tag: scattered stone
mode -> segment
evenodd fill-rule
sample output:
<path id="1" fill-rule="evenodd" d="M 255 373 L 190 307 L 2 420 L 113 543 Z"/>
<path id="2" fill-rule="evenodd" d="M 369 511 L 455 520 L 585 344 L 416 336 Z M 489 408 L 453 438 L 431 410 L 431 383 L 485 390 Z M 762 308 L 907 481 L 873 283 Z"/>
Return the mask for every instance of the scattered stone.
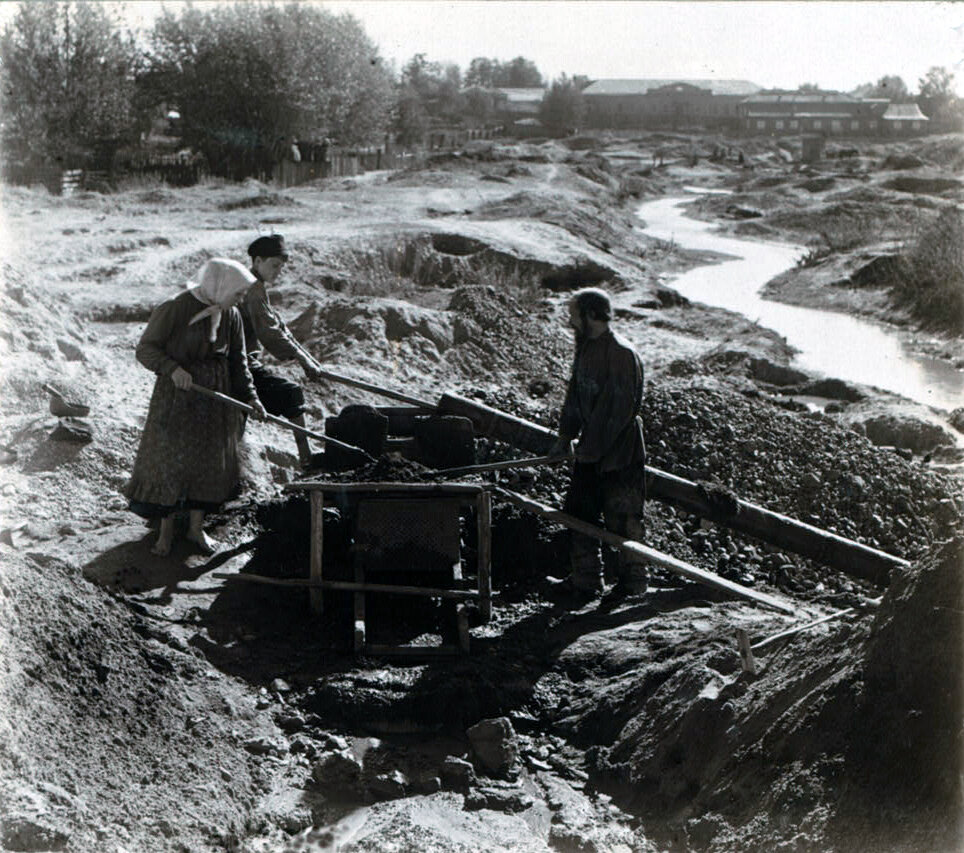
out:
<path id="1" fill-rule="evenodd" d="M 292 739 L 288 750 L 293 754 L 303 754 L 310 759 L 316 757 L 318 753 L 318 749 L 315 743 L 311 740 L 300 735 Z"/>
<path id="2" fill-rule="evenodd" d="M 419 794 L 431 794 L 441 790 L 441 781 L 440 777 L 429 772 L 422 772 L 411 781 L 411 787 L 413 792 Z"/>
<path id="3" fill-rule="evenodd" d="M 287 742 L 279 743 L 279 741 L 266 736 L 260 736 L 247 740 L 244 744 L 245 749 L 249 752 L 256 755 L 282 755 L 288 751 Z"/>
<path id="4" fill-rule="evenodd" d="M 361 794 L 360 783 L 362 775 L 362 764 L 351 752 L 333 752 L 322 756 L 315 764 L 312 769 L 312 776 L 317 783 L 327 790 L 334 792 Z"/>
<path id="5" fill-rule="evenodd" d="M 948 420 L 949 424 L 958 432 L 964 433 L 964 407 L 960 407 L 953 410 L 950 414 Z"/>
<path id="6" fill-rule="evenodd" d="M 465 810 L 475 811 L 483 808 L 510 814 L 514 814 L 524 811 L 533 805 L 533 797 L 521 790 L 510 790 L 488 787 L 483 787 L 471 791 L 466 797 L 464 803 Z"/>
<path id="7" fill-rule="evenodd" d="M 343 752 L 349 750 L 349 742 L 343 737 L 326 732 L 321 735 L 320 739 L 323 745 L 328 749 Z"/>
<path id="8" fill-rule="evenodd" d="M 83 351 L 75 344 L 70 341 L 63 338 L 57 338 L 56 343 L 61 352 L 68 361 L 86 361 L 86 357 Z"/>
<path id="9" fill-rule="evenodd" d="M 299 714 L 291 712 L 283 712 L 276 717 L 276 724 L 287 734 L 294 734 L 305 728 L 305 719 Z"/>
<path id="10" fill-rule="evenodd" d="M 397 769 L 389 773 L 379 774 L 367 781 L 367 790 L 373 799 L 380 801 L 398 799 L 406 796 L 408 785 L 408 778 Z"/>
<path id="11" fill-rule="evenodd" d="M 271 691 L 283 694 L 291 691 L 291 687 L 287 682 L 280 678 L 275 678 L 271 683 Z"/>
<path id="12" fill-rule="evenodd" d="M 56 851 L 66 849 L 69 841 L 69 836 L 58 830 L 43 825 L 31 819 L 24 817 L 7 816 L 0 819 L 0 839 L 5 850 L 16 851 Z"/>
<path id="13" fill-rule="evenodd" d="M 444 761 L 441 772 L 441 780 L 443 788 L 447 790 L 452 790 L 463 793 L 467 793 L 469 789 L 475 785 L 477 781 L 473 765 L 469 761 L 449 755 Z"/>
<path id="14" fill-rule="evenodd" d="M 518 773 L 519 752 L 518 739 L 510 721 L 506 716 L 483 720 L 468 729 L 466 733 L 470 741 L 475 759 L 475 766 L 488 775 L 505 778 Z"/>
<path id="15" fill-rule="evenodd" d="M 57 426 L 50 435 L 50 438 L 57 441 L 65 441 L 77 443 L 89 443 L 93 438 L 93 430 L 89 423 L 78 418 L 61 418 Z"/>

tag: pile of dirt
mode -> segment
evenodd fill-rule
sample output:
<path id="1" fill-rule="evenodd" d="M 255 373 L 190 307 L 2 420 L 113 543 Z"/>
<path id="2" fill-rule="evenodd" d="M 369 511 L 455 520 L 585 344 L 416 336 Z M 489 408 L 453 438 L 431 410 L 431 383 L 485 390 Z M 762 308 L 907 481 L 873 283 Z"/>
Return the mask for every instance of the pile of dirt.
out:
<path id="1" fill-rule="evenodd" d="M 79 365 L 86 361 L 86 349 L 91 342 L 86 329 L 71 313 L 66 300 L 46 293 L 35 277 L 20 267 L 4 262 L 0 269 L 0 284 L 4 308 L 0 316 L 0 357 L 5 365 L 0 377 L 0 394 L 6 402 L 7 413 L 11 413 L 15 405 L 27 400 L 36 401 L 44 397 L 40 385 L 72 373 L 70 362 Z"/>
<path id="2" fill-rule="evenodd" d="M 607 707 L 629 722 L 610 744 L 590 751 L 598 777 L 623 781 L 605 786 L 624 804 L 631 801 L 665 817 L 663 843 L 696 851 L 825 849 L 952 850 L 960 845 L 962 712 L 960 677 L 962 639 L 961 540 L 937 546 L 888 592 L 872 624 L 867 616 L 852 616 L 795 636 L 761 652 L 762 675 L 740 672 L 713 640 L 699 651 L 688 645 L 674 650 L 676 660 L 631 681 L 607 699 Z M 827 811 L 842 793 L 842 803 Z"/>
<path id="3" fill-rule="evenodd" d="M 8 850 L 95 850 L 109 837 L 131 849 L 173 849 L 168 839 L 174 836 L 188 849 L 204 849 L 229 844 L 245 834 L 246 819 L 260 792 L 242 744 L 261 734 L 253 701 L 210 666 L 200 652 L 176 642 L 166 632 L 84 580 L 78 568 L 37 551 L 21 556 L 7 550 L 0 592 L 0 708 L 0 766 L 0 843 Z"/>
<path id="4" fill-rule="evenodd" d="M 487 203 L 475 211 L 473 218 L 481 220 L 530 219 L 558 226 L 581 240 L 606 251 L 619 247 L 628 248 L 639 238 L 633 236 L 634 222 L 630 215 L 614 211 L 612 207 L 612 197 L 589 198 L 583 197 L 577 202 L 558 194 L 523 191 L 501 200 Z M 611 273 L 595 280 L 599 281 L 612 277 Z M 618 186 L 617 182 L 606 192 L 615 191 Z"/>
<path id="5" fill-rule="evenodd" d="M 733 393 L 700 378 L 648 389 L 643 414 L 651 464 L 685 477 L 717 483 L 731 489 L 746 500 L 881 549 L 900 552 L 905 557 L 915 557 L 927 547 L 949 517 L 964 510 L 948 497 L 955 492 L 950 480 L 878 447 L 855 431 L 838 426 L 833 419 L 820 413 L 789 413 L 757 396 Z"/>

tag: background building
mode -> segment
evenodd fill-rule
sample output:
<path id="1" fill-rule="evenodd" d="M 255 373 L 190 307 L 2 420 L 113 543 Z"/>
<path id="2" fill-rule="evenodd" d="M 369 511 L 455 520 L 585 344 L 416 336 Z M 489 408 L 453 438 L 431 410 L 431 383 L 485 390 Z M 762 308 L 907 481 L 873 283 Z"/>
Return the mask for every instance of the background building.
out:
<path id="1" fill-rule="evenodd" d="M 884 131 L 883 116 L 890 105 L 887 99 L 861 99 L 838 92 L 792 92 L 771 91 L 759 93 L 744 100 L 741 106 L 742 128 L 748 135 L 774 135 L 804 133 L 831 136 L 880 136 Z"/>
<path id="2" fill-rule="evenodd" d="M 582 91 L 586 106 L 586 126 L 597 128 L 644 128 L 679 129 L 687 127 L 738 129 L 741 123 L 740 104 L 744 99 L 761 91 L 761 87 L 749 81 L 740 80 L 676 79 L 602 79 L 593 82 Z"/>

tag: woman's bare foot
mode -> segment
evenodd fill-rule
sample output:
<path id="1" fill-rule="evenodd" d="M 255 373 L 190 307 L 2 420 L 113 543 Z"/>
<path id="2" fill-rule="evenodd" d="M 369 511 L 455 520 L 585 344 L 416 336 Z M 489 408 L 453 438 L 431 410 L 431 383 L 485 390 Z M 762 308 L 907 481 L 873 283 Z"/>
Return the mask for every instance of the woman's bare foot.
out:
<path id="1" fill-rule="evenodd" d="M 169 556 L 172 549 L 172 540 L 169 536 L 168 538 L 159 537 L 151 549 L 151 553 L 155 555 L 164 557 Z"/>
<path id="2" fill-rule="evenodd" d="M 164 557 L 169 556 L 172 548 L 174 533 L 174 517 L 171 515 L 161 519 L 158 538 L 150 551 L 155 555 Z"/>
<path id="3" fill-rule="evenodd" d="M 200 552 L 207 555 L 213 555 L 218 549 L 219 543 L 207 535 L 203 530 L 189 530 L 185 537 L 195 544 Z"/>

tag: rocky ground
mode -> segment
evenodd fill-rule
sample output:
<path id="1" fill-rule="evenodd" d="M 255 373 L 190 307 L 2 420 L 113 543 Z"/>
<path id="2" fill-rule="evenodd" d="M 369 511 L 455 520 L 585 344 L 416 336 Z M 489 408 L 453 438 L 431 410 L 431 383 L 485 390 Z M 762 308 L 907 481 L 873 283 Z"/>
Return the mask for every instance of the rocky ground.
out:
<path id="1" fill-rule="evenodd" d="M 905 214 L 959 202 L 960 143 L 948 139 L 862 148 L 858 162 L 826 161 L 804 172 L 769 142 L 745 146 L 749 163 L 692 161 L 693 139 L 654 137 L 517 145 L 485 143 L 401 173 L 377 173 L 292 189 L 212 183 L 184 190 L 143 186 L 57 199 L 34 189 L 4 188 L 0 529 L 0 850 L 244 850 L 951 851 L 961 847 L 962 627 L 959 416 L 936 417 L 883 394 L 794 370 L 785 341 L 737 315 L 685 302 L 672 289 L 672 274 L 710 259 L 646 237 L 634 226 L 634 204 L 691 185 L 737 190 L 692 211 L 752 238 L 779 237 L 815 247 L 814 261 L 771 283 L 773 295 L 900 322 L 923 348 L 955 362 L 964 352 L 959 336 L 918 332 L 881 289 L 840 284 L 885 245 L 909 239 Z M 172 294 L 212 254 L 240 257 L 254 233 L 273 229 L 286 234 L 292 256 L 275 299 L 295 332 L 330 369 L 432 402 L 449 390 L 552 428 L 560 405 L 572 344 L 563 322 L 566 291 L 585 281 L 613 290 L 617 328 L 637 345 L 647 367 L 646 436 L 652 466 L 896 555 L 910 563 L 880 586 L 703 521 L 658 500 L 647 504 L 647 545 L 796 605 L 791 618 L 654 569 L 648 594 L 568 610 L 555 602 L 548 577 L 565 575 L 565 531 L 496 499 L 493 510 L 493 618 L 474 622 L 469 656 L 402 661 L 351 655 L 350 603 L 331 593 L 319 618 L 303 589 L 243 583 L 224 577 L 255 573 L 286 579 L 306 574 L 309 520 L 306 500 L 280 491 L 297 478 L 292 437 L 271 425 L 251 424 L 246 434 L 247 469 L 238 497 L 209 522 L 223 549 L 208 559 L 179 541 L 170 559 L 149 554 L 153 535 L 118 495 L 133 461 L 153 378 L 133 360 L 133 348 L 153 305 Z M 876 225 L 861 243 L 825 252 L 815 223 L 840 204 L 858 205 Z M 407 605 L 376 611 L 380 624 L 403 638 L 437 641 L 447 628 L 444 611 Z M 559 507 L 568 475 L 556 467 L 476 476 Z M 317 429 L 347 404 L 388 402 L 338 383 L 312 387 L 308 419 Z M 743 670 L 735 636 L 743 628 L 754 642 L 828 614 L 835 618 L 759 650 L 757 674 Z M 344 518 L 330 510 L 325 522 L 326 554 L 347 566 L 350 535 Z M 385 457 L 371 470 L 340 473 L 340 478 L 431 476 L 416 464 Z M 90 407 L 78 421 L 51 413 L 46 382 Z M 524 455 L 500 443 L 479 439 L 479 462 Z M 651 149 L 669 144 L 675 155 L 653 170 Z"/>

